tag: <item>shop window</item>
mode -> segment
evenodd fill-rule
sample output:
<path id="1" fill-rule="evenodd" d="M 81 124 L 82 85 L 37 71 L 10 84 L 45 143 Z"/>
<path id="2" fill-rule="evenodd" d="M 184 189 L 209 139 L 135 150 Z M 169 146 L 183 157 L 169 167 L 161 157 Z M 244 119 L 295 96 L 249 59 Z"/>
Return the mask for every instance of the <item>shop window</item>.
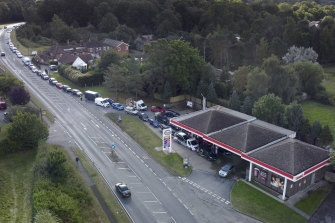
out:
<path id="1" fill-rule="evenodd" d="M 304 181 L 304 184 L 306 184 L 306 178 Z"/>
<path id="2" fill-rule="evenodd" d="M 270 184 L 274 187 L 279 189 L 282 190 L 284 189 L 284 179 L 274 175 L 271 176 L 271 180 Z"/>
<path id="3" fill-rule="evenodd" d="M 293 188 L 293 184 L 291 184 L 290 186 L 291 190 Z"/>
<path id="4" fill-rule="evenodd" d="M 299 184 L 299 187 L 301 187 L 301 181 Z"/>

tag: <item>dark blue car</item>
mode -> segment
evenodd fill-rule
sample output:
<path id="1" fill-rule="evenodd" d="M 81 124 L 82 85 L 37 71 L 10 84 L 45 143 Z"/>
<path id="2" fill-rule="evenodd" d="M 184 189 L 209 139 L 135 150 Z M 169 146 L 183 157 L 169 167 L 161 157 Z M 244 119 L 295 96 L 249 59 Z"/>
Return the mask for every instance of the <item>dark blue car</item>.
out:
<path id="1" fill-rule="evenodd" d="M 153 119 L 149 119 L 149 124 L 156 128 L 157 128 L 161 125 L 160 124 L 157 120 Z"/>
<path id="2" fill-rule="evenodd" d="M 119 103 L 112 103 L 112 108 L 118 110 L 124 110 L 124 107 Z"/>
<path id="3" fill-rule="evenodd" d="M 112 105 L 114 102 L 112 99 L 108 98 L 105 99 L 108 101 L 111 106 L 112 106 Z"/>

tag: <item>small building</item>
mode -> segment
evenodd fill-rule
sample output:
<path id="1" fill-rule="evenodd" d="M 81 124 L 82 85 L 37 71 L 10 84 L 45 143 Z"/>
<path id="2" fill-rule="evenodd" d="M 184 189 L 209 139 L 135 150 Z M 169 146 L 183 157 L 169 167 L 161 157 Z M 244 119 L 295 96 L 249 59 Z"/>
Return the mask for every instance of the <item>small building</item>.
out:
<path id="1" fill-rule="evenodd" d="M 205 110 L 195 112 L 171 119 L 170 123 L 183 129 L 211 144 L 218 150 L 228 151 L 238 156 L 243 160 L 249 163 L 247 171 L 247 180 L 256 182 L 264 187 L 268 188 L 279 195 L 284 199 L 293 195 L 319 180 L 323 178 L 329 161 L 329 154 L 327 150 L 311 145 L 295 139 L 296 133 L 290 130 L 259 120 L 254 117 L 226 108 L 219 106 L 215 106 Z"/>
<path id="2" fill-rule="evenodd" d="M 121 54 L 129 54 L 129 44 L 125 43 L 122 41 L 115 40 L 111 39 L 106 39 L 102 42 L 105 44 L 106 44 L 116 51 Z"/>
<path id="3" fill-rule="evenodd" d="M 86 71 L 88 68 L 87 62 L 86 64 L 80 57 L 77 57 L 73 63 L 72 66 L 73 67 L 77 69 L 82 71 Z"/>

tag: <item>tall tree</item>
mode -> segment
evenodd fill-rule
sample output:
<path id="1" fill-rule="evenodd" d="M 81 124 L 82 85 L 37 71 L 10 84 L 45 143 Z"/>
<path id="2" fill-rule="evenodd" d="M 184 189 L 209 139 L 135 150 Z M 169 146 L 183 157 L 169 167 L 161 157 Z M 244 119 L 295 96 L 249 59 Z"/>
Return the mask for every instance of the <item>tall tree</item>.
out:
<path id="1" fill-rule="evenodd" d="M 229 100 L 228 105 L 231 109 L 238 111 L 239 111 L 241 106 L 241 102 L 238 94 L 236 91 L 234 91 Z"/>
<path id="2" fill-rule="evenodd" d="M 323 68 L 318 64 L 314 64 L 310 62 L 297 62 L 293 64 L 293 67 L 297 76 L 299 77 L 300 86 L 302 87 L 302 91 L 303 91 L 312 96 L 315 96 L 318 91 L 320 85 L 324 75 Z"/>
<path id="3" fill-rule="evenodd" d="M 270 46 L 268 41 L 264 38 L 265 37 L 261 38 L 260 42 L 256 47 L 256 61 L 259 65 L 260 64 L 262 63 L 264 58 L 268 58 L 266 57 L 270 56 Z"/>
<path id="4" fill-rule="evenodd" d="M 254 104 L 254 102 L 250 96 L 249 96 L 245 97 L 245 98 L 241 107 L 241 112 L 251 115 L 253 106 Z"/>
<path id="5" fill-rule="evenodd" d="M 303 113 L 301 105 L 294 102 L 287 106 L 285 110 L 285 116 L 287 124 L 288 129 L 292 130 L 293 131 L 298 132 L 301 128 L 304 123 L 304 120 Z"/>
<path id="6" fill-rule="evenodd" d="M 326 125 L 322 128 L 319 138 L 320 138 L 320 142 L 323 146 L 327 146 L 331 144 L 332 143 L 334 139 L 330 129 L 328 125 Z"/>
<path id="7" fill-rule="evenodd" d="M 284 115 L 285 106 L 282 104 L 281 99 L 273 94 L 267 94 L 256 101 L 252 110 L 252 115 L 264 121 L 277 125 L 283 125 L 284 123 Z"/>
<path id="8" fill-rule="evenodd" d="M 269 83 L 269 78 L 265 73 L 264 71 L 257 67 L 256 67 L 248 74 L 247 91 L 247 95 L 248 95 L 254 100 L 256 100 L 261 97 L 267 94 L 268 93 Z"/>
<path id="9" fill-rule="evenodd" d="M 214 84 L 215 83 L 211 82 L 210 83 L 208 86 L 207 94 L 207 98 L 209 101 L 216 102 L 217 98 L 217 95 L 215 91 Z"/>
<path id="10" fill-rule="evenodd" d="M 322 130 L 322 126 L 320 122 L 321 121 L 315 121 L 311 127 L 310 133 L 309 135 L 313 143 L 313 145 L 316 145 L 317 141 L 320 136 Z"/>
<path id="11" fill-rule="evenodd" d="M 234 76 L 233 83 L 233 87 L 234 91 L 235 91 L 240 94 L 244 93 L 247 87 L 248 77 L 249 71 L 250 73 L 250 68 L 245 66 L 241 66 L 243 67 L 239 67 L 237 71 L 235 71 Z"/>

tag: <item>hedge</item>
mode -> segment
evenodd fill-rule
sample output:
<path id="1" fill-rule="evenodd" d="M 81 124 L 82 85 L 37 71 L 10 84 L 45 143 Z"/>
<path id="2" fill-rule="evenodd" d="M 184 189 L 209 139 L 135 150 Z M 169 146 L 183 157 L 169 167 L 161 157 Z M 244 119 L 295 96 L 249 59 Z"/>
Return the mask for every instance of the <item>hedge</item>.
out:
<path id="1" fill-rule="evenodd" d="M 99 85 L 104 81 L 102 72 L 95 71 L 91 71 L 86 73 L 83 73 L 69 66 L 65 65 L 59 65 L 58 67 L 58 71 L 60 75 L 81 86 L 84 87 L 87 85 Z"/>

